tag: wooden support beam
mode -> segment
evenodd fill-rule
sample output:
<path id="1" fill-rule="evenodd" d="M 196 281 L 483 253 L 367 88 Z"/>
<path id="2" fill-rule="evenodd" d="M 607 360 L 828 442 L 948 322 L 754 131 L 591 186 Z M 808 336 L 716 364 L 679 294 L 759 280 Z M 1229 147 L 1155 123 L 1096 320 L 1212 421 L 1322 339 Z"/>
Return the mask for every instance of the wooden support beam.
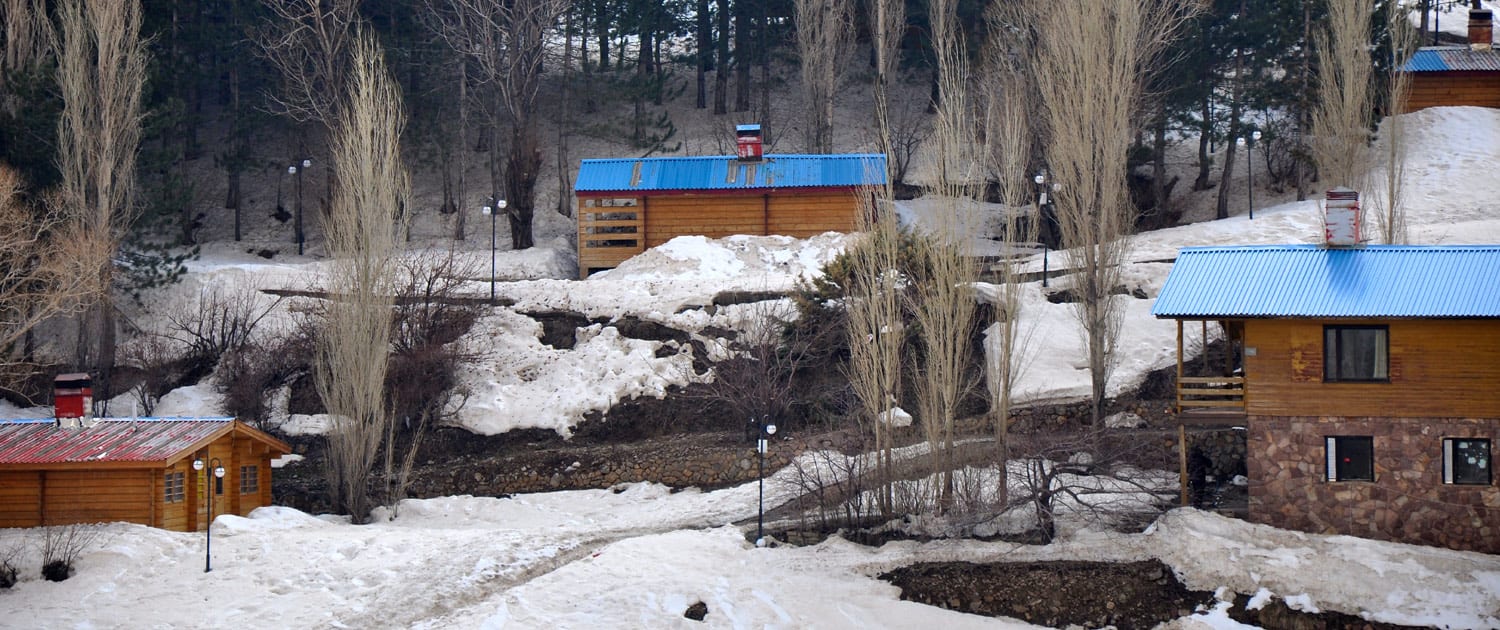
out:
<path id="1" fill-rule="evenodd" d="M 1184 330 L 1183 319 L 1176 320 L 1177 326 L 1176 334 L 1177 350 L 1176 360 L 1177 368 L 1177 382 L 1176 387 L 1178 391 L 1176 411 L 1181 414 L 1181 384 L 1184 373 L 1184 353 L 1183 349 L 1184 335 Z"/>
<path id="2" fill-rule="evenodd" d="M 1188 507 L 1190 500 L 1189 494 L 1188 473 L 1188 458 L 1186 450 L 1186 434 L 1185 425 L 1179 421 L 1178 426 L 1179 463 L 1180 467 L 1180 499 L 1182 507 Z"/>

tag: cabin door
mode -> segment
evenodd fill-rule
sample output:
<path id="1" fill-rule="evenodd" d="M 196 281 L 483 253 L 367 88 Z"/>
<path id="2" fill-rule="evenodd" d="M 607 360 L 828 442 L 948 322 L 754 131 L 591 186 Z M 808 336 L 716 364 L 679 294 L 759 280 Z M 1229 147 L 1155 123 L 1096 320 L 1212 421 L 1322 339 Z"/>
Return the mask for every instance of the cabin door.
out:
<path id="1" fill-rule="evenodd" d="M 226 467 L 225 478 L 217 478 L 208 464 L 216 461 L 208 457 L 207 451 L 200 451 L 194 458 L 206 462 L 203 470 L 195 471 L 195 507 L 191 509 L 196 515 L 196 531 L 204 531 L 215 517 L 229 513 L 230 505 L 229 472 Z M 212 514 L 208 514 L 211 506 Z"/>

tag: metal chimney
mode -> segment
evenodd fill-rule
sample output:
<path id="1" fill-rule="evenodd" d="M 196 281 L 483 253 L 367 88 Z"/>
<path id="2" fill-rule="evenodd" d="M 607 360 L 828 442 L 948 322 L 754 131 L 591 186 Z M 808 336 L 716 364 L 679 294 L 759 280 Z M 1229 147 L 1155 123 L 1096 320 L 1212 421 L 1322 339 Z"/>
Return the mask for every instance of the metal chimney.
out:
<path id="1" fill-rule="evenodd" d="M 56 376 L 54 380 L 54 402 L 56 426 L 60 428 L 85 428 L 92 424 L 92 401 L 91 378 L 87 373 L 70 373 Z"/>
<path id="2" fill-rule="evenodd" d="M 761 124 L 743 124 L 736 127 L 737 158 L 742 161 L 760 161 L 763 156 L 763 145 Z"/>
<path id="3" fill-rule="evenodd" d="M 1470 48 L 1474 51 L 1488 51 L 1492 49 L 1493 43 L 1493 28 L 1492 11 L 1485 9 L 1471 9 L 1469 13 L 1468 34 Z"/>
<path id="4" fill-rule="evenodd" d="M 1341 187 L 1328 190 L 1324 203 L 1324 246 L 1345 247 L 1355 246 L 1360 243 L 1360 217 L 1359 192 Z"/>

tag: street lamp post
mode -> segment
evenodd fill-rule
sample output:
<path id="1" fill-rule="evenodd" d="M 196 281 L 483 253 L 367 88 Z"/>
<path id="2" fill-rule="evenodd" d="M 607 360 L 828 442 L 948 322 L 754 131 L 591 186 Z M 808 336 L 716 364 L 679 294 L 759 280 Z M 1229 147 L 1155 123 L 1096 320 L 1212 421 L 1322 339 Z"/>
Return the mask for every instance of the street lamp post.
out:
<path id="1" fill-rule="evenodd" d="M 1248 175 L 1248 200 L 1249 206 L 1248 215 L 1250 220 L 1254 219 L 1253 206 L 1253 189 L 1254 185 L 1253 170 L 1253 152 L 1255 144 L 1261 139 L 1262 134 L 1258 129 L 1251 133 L 1246 156 Z"/>
<path id="2" fill-rule="evenodd" d="M 302 198 L 302 172 L 311 167 L 312 159 L 303 158 L 298 164 L 294 164 L 288 167 L 287 173 L 296 175 L 296 186 L 297 202 L 295 207 L 294 228 L 294 237 L 298 247 L 298 255 L 304 255 L 303 203 Z"/>
<path id="3" fill-rule="evenodd" d="M 1037 186 L 1037 204 L 1038 210 L 1036 227 L 1038 240 L 1042 245 L 1044 250 L 1043 257 L 1043 268 L 1042 287 L 1048 287 L 1050 245 L 1048 243 L 1043 233 L 1046 220 L 1044 209 L 1049 202 L 1046 183 L 1047 179 L 1046 172 L 1042 171 L 1036 174 L 1033 179 Z M 1053 190 L 1057 190 L 1060 186 L 1054 183 Z"/>
<path id="4" fill-rule="evenodd" d="M 1249 137 L 1252 138 L 1247 142 L 1247 137 L 1237 137 L 1235 140 L 1236 147 L 1245 150 L 1245 156 L 1247 167 L 1247 208 L 1249 219 L 1253 221 L 1253 140 L 1259 137 L 1258 131 Z"/>
<path id="5" fill-rule="evenodd" d="M 207 462 L 202 459 L 195 459 L 192 465 L 195 471 L 202 473 L 206 467 L 211 471 L 215 478 L 214 487 L 210 488 L 205 485 L 205 500 L 207 511 L 207 525 L 205 529 L 206 542 L 205 549 L 205 573 L 211 572 L 211 530 L 213 519 L 213 499 L 216 494 L 222 493 L 223 479 L 226 471 L 219 458 L 212 458 Z"/>
<path id="6" fill-rule="evenodd" d="M 496 215 L 507 207 L 507 201 L 503 199 L 497 199 L 491 194 L 486 205 L 482 207 L 482 213 L 489 216 L 491 220 L 491 267 L 490 290 L 490 301 L 493 305 L 495 298 L 495 287 L 497 271 L 495 258 L 497 245 L 496 238 Z"/>
<path id="7" fill-rule="evenodd" d="M 764 460 L 768 448 L 769 438 L 777 432 L 777 426 L 769 422 L 769 416 L 764 415 L 757 421 L 752 420 L 751 424 L 756 427 L 758 462 L 758 512 L 756 546 L 761 547 L 765 545 L 763 526 L 764 526 Z"/>

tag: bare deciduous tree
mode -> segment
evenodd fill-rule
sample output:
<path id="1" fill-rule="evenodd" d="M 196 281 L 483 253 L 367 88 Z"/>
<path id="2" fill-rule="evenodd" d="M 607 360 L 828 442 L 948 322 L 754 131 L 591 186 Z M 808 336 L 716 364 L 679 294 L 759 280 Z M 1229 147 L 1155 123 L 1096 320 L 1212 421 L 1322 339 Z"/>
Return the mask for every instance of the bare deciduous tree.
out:
<path id="1" fill-rule="evenodd" d="M 850 280 L 845 288 L 850 357 L 846 369 L 847 377 L 861 405 L 860 419 L 866 432 L 873 435 L 877 459 L 877 505 L 882 515 L 892 516 L 891 484 L 893 409 L 900 398 L 902 355 L 905 336 L 901 295 L 909 286 L 909 279 L 903 277 L 900 248 L 902 237 L 897 218 L 889 206 L 889 186 L 878 197 L 886 205 L 876 206 L 871 200 L 879 194 L 875 191 L 860 195 L 859 228 L 863 240 L 850 250 Z"/>
<path id="2" fill-rule="evenodd" d="M 225 289 L 215 286 L 202 291 L 195 299 L 167 309 L 165 315 L 167 322 L 163 335 L 183 345 L 192 354 L 204 360 L 216 362 L 225 354 L 239 349 L 255 341 L 256 332 L 264 320 L 280 305 L 282 298 L 270 298 L 253 286 L 243 286 L 233 289 Z"/>
<path id="3" fill-rule="evenodd" d="M 895 159 L 894 137 L 890 117 L 889 89 L 891 81 L 899 69 L 899 52 L 905 24 L 905 2 L 898 0 L 873 0 L 869 9 L 871 45 L 874 59 L 874 78 L 873 83 L 875 112 L 880 151 L 888 157 L 887 173 L 888 185 L 897 181 L 891 160 Z"/>
<path id="4" fill-rule="evenodd" d="M 269 95 L 273 111 L 294 121 L 313 125 L 326 138 L 336 122 L 345 92 L 345 81 L 349 71 L 353 35 L 358 23 L 357 0 L 288 0 L 266 2 L 275 17 L 258 33 L 257 43 L 262 54 L 278 71 L 282 81 L 281 93 Z M 294 238 L 300 249 L 305 240 L 303 210 L 300 200 L 295 209 Z M 310 150 L 305 146 L 297 146 L 293 157 L 306 156 Z M 333 187 L 333 172 L 329 170 L 329 187 Z"/>
<path id="5" fill-rule="evenodd" d="M 833 122 L 835 97 L 839 91 L 840 78 L 847 65 L 853 37 L 853 27 L 850 0 L 794 0 L 797 35 L 797 45 L 800 59 L 802 86 L 808 109 L 806 149 L 814 153 L 830 153 L 833 149 Z"/>
<path id="6" fill-rule="evenodd" d="M 106 250 L 113 255 L 137 215 L 135 169 L 141 130 L 142 89 L 147 75 L 147 51 L 139 35 L 141 16 L 138 1 L 98 2 L 67 0 L 57 8 L 61 32 L 58 81 L 64 106 L 58 124 L 58 159 L 62 180 L 56 199 L 65 215 L 80 218 L 86 231 L 107 241 Z M 111 393 L 110 373 L 115 361 L 116 317 L 110 293 L 113 277 L 112 256 L 104 256 L 91 276 L 97 293 L 87 323 L 80 327 L 79 352 L 79 365 L 95 365 L 97 400 L 107 401 Z"/>
<path id="7" fill-rule="evenodd" d="M 996 450 L 998 505 L 1008 503 L 1009 436 L 1013 389 L 1026 363 L 1029 334 L 1023 334 L 1020 261 L 1016 256 L 1033 242 L 1041 216 L 1040 208 L 1028 202 L 1035 200 L 1027 173 L 1032 145 L 1028 94 L 1032 93 L 1023 63 L 1023 44 L 1014 35 L 1020 17 L 1011 5 L 994 4 L 986 15 L 991 36 L 983 48 L 985 67 L 981 75 L 985 148 L 983 157 L 991 180 L 995 182 L 1005 213 L 1001 243 L 1006 257 L 995 269 L 999 274 L 990 299 L 994 319 L 989 325 L 986 347 L 986 378 Z M 1023 215 L 1021 208 L 1032 209 Z"/>
<path id="8" fill-rule="evenodd" d="M 817 359 L 816 351 L 828 345 L 825 340 L 828 330 L 815 326 L 792 326 L 796 319 L 796 307 L 788 300 L 758 302 L 743 306 L 736 305 L 720 307 L 720 311 L 737 320 L 735 339 L 709 351 L 711 355 L 725 356 L 714 364 L 714 379 L 706 388 L 708 398 L 724 404 L 739 420 L 751 423 L 763 421 L 782 426 L 787 426 L 797 399 L 794 384 L 800 373 Z"/>
<path id="9" fill-rule="evenodd" d="M 3 87 L 10 74 L 23 71 L 34 66 L 51 55 L 54 47 L 56 34 L 47 13 L 45 0 L 4 0 L 0 5 L 0 21 L 3 25 L 3 53 L 0 57 L 0 87 Z M 0 103 L 4 111 L 14 112 L 19 103 Z"/>
<path id="10" fill-rule="evenodd" d="M 1036 31 L 1031 77 L 1035 77 L 1045 160 L 1060 188 L 1054 193 L 1056 214 L 1077 299 L 1075 303 L 1088 357 L 1094 423 L 1101 423 L 1107 385 L 1113 365 L 1112 348 L 1118 336 L 1122 305 L 1110 295 L 1119 278 L 1119 265 L 1124 259 L 1134 215 L 1125 179 L 1127 155 L 1144 75 L 1151 71 L 1152 62 L 1183 21 L 1197 12 L 1196 0 L 1123 0 L 1078 3 L 1065 12 L 1040 1 L 1029 5 L 1030 20 Z"/>
<path id="11" fill-rule="evenodd" d="M 31 357 L 27 342 L 33 330 L 43 322 L 80 313 L 97 295 L 97 273 L 109 258 L 108 240 L 87 229 L 81 216 L 65 213 L 60 204 L 43 204 L 34 208 L 24 199 L 24 184 L 19 173 L 0 163 L 0 268 L 6 271 L 0 281 L 0 386 L 16 391 L 31 371 Z"/>
<path id="12" fill-rule="evenodd" d="M 1152 439 L 1142 434 L 1092 429 L 1065 433 L 1034 433 L 1015 439 L 1016 460 L 1012 462 L 1012 490 L 1007 507 L 1031 510 L 1042 543 L 1050 543 L 1058 533 L 1056 525 L 1061 516 L 1080 522 L 1108 526 L 1119 524 L 1119 520 L 1133 516 L 1149 523 L 1166 506 L 1177 491 L 1177 475 L 1140 469 L 1133 462 L 1148 460 L 1153 449 Z"/>
<path id="13" fill-rule="evenodd" d="M 333 165 L 338 184 L 325 232 L 336 266 L 330 277 L 330 300 L 316 362 L 317 390 L 329 414 L 338 420 L 328 435 L 327 473 L 334 504 L 359 521 L 369 513 L 369 478 L 382 444 L 392 430 L 393 417 L 386 403 L 385 382 L 390 352 L 392 294 L 392 260 L 400 235 L 399 210 L 408 195 L 409 183 L 399 147 L 405 116 L 401 97 L 386 68 L 380 48 L 368 35 L 356 35 L 345 102 L 339 108 L 332 135 Z"/>
<path id="14" fill-rule="evenodd" d="M 1330 188 L 1339 186 L 1363 190 L 1372 158 L 1369 144 L 1373 69 L 1369 47 L 1374 0 L 1347 0 L 1328 4 L 1327 27 L 1314 37 L 1319 64 L 1318 89 L 1320 99 L 1313 109 L 1312 123 L 1313 137 L 1311 147 L 1320 175 Z"/>
<path id="15" fill-rule="evenodd" d="M 263 54 L 279 72 L 283 85 L 281 92 L 270 97 L 275 112 L 301 123 L 314 123 L 326 130 L 334 124 L 345 92 L 344 81 L 349 69 L 352 40 L 358 19 L 357 0 L 285 0 L 265 2 L 275 17 L 259 32 L 258 43 Z"/>
<path id="16" fill-rule="evenodd" d="M 955 424 L 962 398 L 972 390 L 973 381 L 969 374 L 970 350 L 975 325 L 977 260 L 971 246 L 973 203 L 982 193 L 984 178 L 980 155 L 973 140 L 976 132 L 969 96 L 969 66 L 966 48 L 957 23 L 955 0 L 933 0 L 930 4 L 931 31 L 938 62 L 938 100 L 934 126 L 936 172 L 933 191 L 941 207 L 936 224 L 918 236 L 919 252 L 910 309 L 918 326 L 921 353 L 915 379 L 918 416 L 932 451 L 935 469 L 941 471 L 938 504 L 943 510 L 953 505 L 953 455 Z"/>
<path id="17" fill-rule="evenodd" d="M 491 94 L 485 113 L 496 136 L 494 145 L 498 147 L 500 129 L 509 129 L 506 158 L 503 165 L 492 158 L 491 173 L 494 189 L 507 200 L 513 249 L 525 249 L 534 245 L 532 223 L 535 206 L 535 191 L 542 161 L 537 120 L 537 99 L 548 31 L 568 7 L 566 0 L 518 0 L 514 2 L 495 2 L 491 0 L 448 0 L 432 8 L 442 13 L 440 34 L 450 45 L 473 61 L 479 82 Z"/>
<path id="18" fill-rule="evenodd" d="M 1404 8 L 1395 2 L 1388 2 L 1386 21 L 1389 44 L 1384 111 L 1388 114 L 1383 128 L 1383 155 L 1386 166 L 1379 193 L 1368 198 L 1376 212 L 1376 226 L 1384 244 L 1405 244 L 1408 239 L 1405 217 L 1403 181 L 1407 156 L 1408 142 L 1405 113 L 1411 89 L 1411 73 L 1402 70 L 1404 65 L 1419 45 L 1417 33 L 1408 19 L 1409 8 Z"/>

